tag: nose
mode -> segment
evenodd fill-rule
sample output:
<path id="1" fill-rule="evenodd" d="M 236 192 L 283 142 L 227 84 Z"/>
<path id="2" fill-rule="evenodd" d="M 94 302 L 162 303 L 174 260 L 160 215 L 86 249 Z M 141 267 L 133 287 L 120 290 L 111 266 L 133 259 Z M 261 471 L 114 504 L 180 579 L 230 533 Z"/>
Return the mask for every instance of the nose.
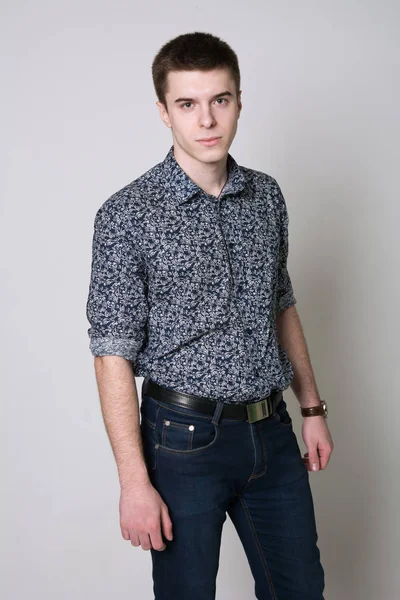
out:
<path id="1" fill-rule="evenodd" d="M 216 121 L 211 109 L 209 106 L 208 106 L 201 108 L 200 119 L 200 126 L 207 128 L 209 128 L 215 125 Z"/>

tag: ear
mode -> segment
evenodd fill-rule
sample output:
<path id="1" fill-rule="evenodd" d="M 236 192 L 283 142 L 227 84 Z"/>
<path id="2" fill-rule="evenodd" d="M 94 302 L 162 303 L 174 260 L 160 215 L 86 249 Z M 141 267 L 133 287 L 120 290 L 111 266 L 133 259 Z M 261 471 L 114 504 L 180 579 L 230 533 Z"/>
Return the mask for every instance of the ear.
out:
<path id="1" fill-rule="evenodd" d="M 242 91 L 241 89 L 238 93 L 237 97 L 238 109 L 238 117 L 239 119 L 240 115 L 242 109 L 242 105 L 241 98 Z"/>
<path id="2" fill-rule="evenodd" d="M 164 104 L 157 100 L 156 104 L 159 110 L 160 117 L 162 121 L 163 121 L 168 128 L 171 128 L 171 124 L 169 118 L 168 113 L 164 105 Z"/>

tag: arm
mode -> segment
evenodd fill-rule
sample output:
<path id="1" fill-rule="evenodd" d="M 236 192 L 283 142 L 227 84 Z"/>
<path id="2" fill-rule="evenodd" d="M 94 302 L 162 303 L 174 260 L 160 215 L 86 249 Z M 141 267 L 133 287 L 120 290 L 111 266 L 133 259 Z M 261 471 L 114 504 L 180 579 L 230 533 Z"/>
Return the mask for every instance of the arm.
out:
<path id="1" fill-rule="evenodd" d="M 289 246 L 288 237 L 288 226 L 289 220 L 285 201 L 278 185 L 281 214 L 280 242 L 278 262 L 276 324 L 278 341 L 287 354 L 292 365 L 294 374 L 291 386 L 295 395 L 302 407 L 316 406 L 320 399 L 305 339 L 299 317 L 295 306 L 296 300 L 294 296 L 293 289 L 287 266 Z M 320 416 L 303 417 L 302 436 L 308 450 L 305 454 L 303 459 L 308 469 L 316 471 L 327 466 L 333 447 L 332 439 L 324 417 Z"/>
<path id="2" fill-rule="evenodd" d="M 112 198 L 99 209 L 95 219 L 92 253 L 91 275 L 87 305 L 87 316 L 91 326 L 89 330 L 91 352 L 94 356 L 94 364 L 104 422 L 116 461 L 121 486 L 120 507 L 120 525 L 123 538 L 146 550 L 152 548 L 162 551 L 166 547 L 161 534 L 161 528 L 168 539 L 172 539 L 172 524 L 168 514 L 168 509 L 158 492 L 151 484 L 144 459 L 140 428 L 138 399 L 135 381 L 134 366 L 139 351 L 146 337 L 146 323 L 148 315 L 146 270 L 135 235 L 138 228 L 123 199 Z"/>
<path id="3" fill-rule="evenodd" d="M 278 313 L 276 319 L 277 329 L 279 342 L 286 352 L 293 367 L 294 375 L 291 386 L 301 406 L 305 407 L 317 405 L 320 399 L 299 317 L 295 307 L 293 306 Z M 325 418 L 320 416 L 303 417 L 302 436 L 308 450 L 303 458 L 308 470 L 316 471 L 327 467 L 334 445 Z"/>
<path id="4" fill-rule="evenodd" d="M 130 361 L 118 356 L 95 356 L 94 363 L 103 419 L 117 465 L 121 488 L 120 503 L 120 525 L 123 538 L 130 541 L 135 546 L 141 545 L 144 550 L 164 550 L 166 546 L 162 538 L 162 530 L 167 539 L 172 540 L 172 525 L 167 506 L 150 482 L 143 454 L 140 426 L 138 399 L 134 375 Z"/>
<path id="5" fill-rule="evenodd" d="M 149 478 L 143 454 L 143 449 L 140 431 L 140 425 L 139 406 L 135 379 L 130 361 L 117 356 L 95 356 L 94 361 L 95 371 L 104 423 L 117 465 L 121 489 L 137 488 L 149 483 Z"/>
<path id="6" fill-rule="evenodd" d="M 295 306 L 293 305 L 287 309 L 279 312 L 276 314 L 276 320 L 278 339 L 280 344 L 286 352 L 293 368 L 294 376 L 291 383 L 291 387 L 301 407 L 315 406 L 319 403 L 320 397 L 317 388 L 305 338 L 299 317 Z"/>
<path id="7" fill-rule="evenodd" d="M 92 249 L 91 277 L 87 305 L 87 316 L 91 326 L 89 330 L 90 346 L 93 356 L 104 421 L 116 460 L 121 486 L 139 485 L 148 481 L 140 437 L 138 400 L 133 365 L 144 339 L 147 314 L 145 268 L 134 237 L 130 234 L 134 228 L 132 219 L 128 219 L 126 206 L 117 197 L 106 202 L 96 213 Z"/>

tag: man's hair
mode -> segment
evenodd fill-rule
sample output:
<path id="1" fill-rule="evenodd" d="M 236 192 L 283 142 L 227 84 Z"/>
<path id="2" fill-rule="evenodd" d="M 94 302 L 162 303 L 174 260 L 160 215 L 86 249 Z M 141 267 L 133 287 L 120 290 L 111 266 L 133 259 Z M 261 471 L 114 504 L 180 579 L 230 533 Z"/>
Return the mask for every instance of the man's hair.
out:
<path id="1" fill-rule="evenodd" d="M 181 35 L 172 39 L 163 45 L 155 57 L 152 64 L 152 76 L 155 89 L 158 99 L 167 109 L 166 98 L 168 73 L 172 71 L 206 71 L 223 68 L 230 69 L 238 93 L 240 89 L 240 73 L 237 55 L 229 45 L 218 37 L 209 33 L 199 32 L 194 32 Z"/>

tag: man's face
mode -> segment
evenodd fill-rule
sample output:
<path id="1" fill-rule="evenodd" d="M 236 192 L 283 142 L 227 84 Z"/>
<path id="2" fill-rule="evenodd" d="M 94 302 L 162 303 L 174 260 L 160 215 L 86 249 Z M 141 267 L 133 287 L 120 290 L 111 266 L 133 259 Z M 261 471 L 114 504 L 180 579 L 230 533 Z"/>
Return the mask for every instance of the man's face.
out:
<path id="1" fill-rule="evenodd" d="M 173 71 L 168 74 L 168 84 L 166 96 L 167 111 L 162 103 L 157 102 L 161 117 L 164 122 L 172 131 L 174 146 L 192 158 L 204 163 L 212 163 L 220 161 L 226 156 L 237 131 L 237 124 L 242 106 L 240 99 L 241 91 L 237 98 L 235 83 L 228 68 L 209 71 Z M 215 144 L 204 144 L 198 141 L 205 138 L 218 138 Z"/>

